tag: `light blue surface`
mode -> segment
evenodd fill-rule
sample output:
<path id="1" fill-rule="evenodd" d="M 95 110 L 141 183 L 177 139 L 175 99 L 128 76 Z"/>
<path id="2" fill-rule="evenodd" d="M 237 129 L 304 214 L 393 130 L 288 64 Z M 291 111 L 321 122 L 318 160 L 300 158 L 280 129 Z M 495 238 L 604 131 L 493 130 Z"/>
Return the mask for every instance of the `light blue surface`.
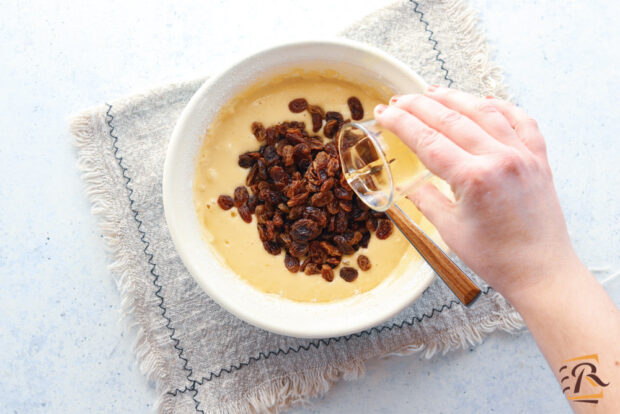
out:
<path id="1" fill-rule="evenodd" d="M 329 34 L 386 2 L 358 1 L 269 2 L 271 8 L 250 0 L 232 2 L 214 1 L 208 6 L 196 1 L 173 6 L 156 5 L 152 2 L 50 2 L 32 0 L 4 3 L 0 17 L 0 129 L 3 135 L 0 150 L 0 345 L 0 413 L 152 412 L 156 393 L 137 368 L 130 333 L 122 333 L 117 290 L 108 271 L 106 253 L 79 176 L 66 120 L 72 111 L 154 85 L 207 73 L 233 56 L 297 34 Z M 616 20 L 620 12 L 619 2 L 501 1 L 473 0 L 500 63 L 505 69 L 509 86 L 520 104 L 538 119 L 549 144 L 550 157 L 567 220 L 579 254 L 588 265 L 620 269 L 620 189 L 619 96 L 620 37 Z M 413 356 L 370 362 L 365 379 L 336 385 L 327 397 L 298 412 L 395 412 L 470 413 L 487 412 L 565 412 L 569 410 L 553 377 L 528 333 L 518 335 L 494 334 L 478 347 L 427 360 Z M 620 282 L 606 285 L 616 302 L 620 302 Z"/>

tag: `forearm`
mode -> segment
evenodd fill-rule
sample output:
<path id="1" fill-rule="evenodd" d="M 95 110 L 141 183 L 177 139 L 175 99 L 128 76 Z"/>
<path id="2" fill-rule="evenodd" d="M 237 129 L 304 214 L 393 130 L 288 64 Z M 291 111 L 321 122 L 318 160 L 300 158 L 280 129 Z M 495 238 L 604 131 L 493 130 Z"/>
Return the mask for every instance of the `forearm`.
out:
<path id="1" fill-rule="evenodd" d="M 571 258 L 555 271 L 554 275 L 545 279 L 544 285 L 539 285 L 513 295 L 507 295 L 509 299 L 521 314 L 575 411 L 580 412 L 612 412 L 620 406 L 620 312 L 613 302 L 593 276 L 577 258 Z M 602 383 L 607 385 L 599 385 L 597 379 Z"/>

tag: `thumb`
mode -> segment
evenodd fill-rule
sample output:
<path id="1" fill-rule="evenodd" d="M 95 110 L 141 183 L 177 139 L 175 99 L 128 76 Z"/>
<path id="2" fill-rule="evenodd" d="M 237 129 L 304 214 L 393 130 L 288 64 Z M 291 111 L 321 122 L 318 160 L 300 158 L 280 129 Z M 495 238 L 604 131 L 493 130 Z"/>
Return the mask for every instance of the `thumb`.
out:
<path id="1" fill-rule="evenodd" d="M 450 227 L 450 223 L 452 218 L 452 212 L 453 204 L 436 186 L 431 183 L 426 183 L 412 193 L 407 196 L 421 212 L 437 229 L 441 234 Z"/>

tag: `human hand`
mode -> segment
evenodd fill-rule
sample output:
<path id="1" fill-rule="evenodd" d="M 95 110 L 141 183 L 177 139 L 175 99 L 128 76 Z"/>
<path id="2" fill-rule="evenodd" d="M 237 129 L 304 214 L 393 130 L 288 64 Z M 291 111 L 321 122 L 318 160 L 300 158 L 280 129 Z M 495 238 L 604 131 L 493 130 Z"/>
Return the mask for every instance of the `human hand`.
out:
<path id="1" fill-rule="evenodd" d="M 578 262 L 570 241 L 564 219 L 554 187 L 543 138 L 535 121 L 522 110 L 505 101 L 492 98 L 479 98 L 463 92 L 431 85 L 423 95 L 405 95 L 392 98 L 389 106 L 380 105 L 375 108 L 375 118 L 382 125 L 396 134 L 413 150 L 428 169 L 451 185 L 455 198 L 453 202 L 429 182 L 408 197 L 433 224 L 449 247 L 473 270 L 509 300 L 561 273 L 560 269 Z"/>

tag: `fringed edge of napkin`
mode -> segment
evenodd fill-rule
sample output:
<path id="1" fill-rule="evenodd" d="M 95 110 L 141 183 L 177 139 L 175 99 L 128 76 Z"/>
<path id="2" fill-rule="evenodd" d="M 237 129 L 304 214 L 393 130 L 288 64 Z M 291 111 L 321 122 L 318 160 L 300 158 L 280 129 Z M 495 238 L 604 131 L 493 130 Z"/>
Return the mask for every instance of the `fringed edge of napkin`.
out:
<path id="1" fill-rule="evenodd" d="M 119 238 L 118 224 L 122 221 L 124 211 L 114 207 L 114 201 L 108 197 L 106 180 L 110 179 L 108 171 L 102 165 L 100 147 L 94 142 L 95 132 L 104 120 L 99 117 L 103 108 L 93 108 L 72 116 L 69 118 L 70 131 L 74 137 L 74 144 L 78 152 L 78 159 L 77 166 L 82 172 L 82 177 L 85 183 L 87 195 L 92 205 L 91 210 L 92 214 L 100 219 L 98 223 L 101 230 L 107 251 L 111 258 L 111 262 L 108 266 L 113 276 L 120 294 L 121 302 L 121 322 L 130 336 L 135 338 L 133 349 L 137 356 L 139 368 L 149 381 L 153 381 L 156 385 L 159 393 L 158 402 L 161 401 L 165 392 L 160 381 L 166 374 L 166 365 L 161 355 L 161 351 L 150 339 L 145 330 L 144 323 L 140 319 L 141 311 L 137 312 L 137 308 L 145 306 L 139 300 L 137 283 L 132 280 L 128 251 Z"/>
<path id="2" fill-rule="evenodd" d="M 238 413 L 273 413 L 296 406 L 309 405 L 312 399 L 325 396 L 333 384 L 341 380 L 350 381 L 358 379 L 365 374 L 365 362 L 373 358 L 352 359 L 338 364 L 304 370 L 294 374 L 272 379 L 258 386 L 253 390 L 245 393 L 246 397 L 244 401 L 233 401 L 225 403 L 217 410 L 208 412 L 222 414 L 233 412 Z M 393 356 L 403 356 L 421 353 L 423 357 L 429 359 L 438 353 L 445 354 L 452 351 L 478 345 L 491 333 L 498 329 L 511 334 L 517 333 L 524 327 L 524 323 L 520 315 L 506 303 L 499 293 L 494 292 L 497 302 L 506 304 L 505 313 L 494 313 L 470 326 L 458 327 L 451 329 L 429 341 L 410 344 L 390 353 L 379 356 L 381 359 Z"/>
<path id="3" fill-rule="evenodd" d="M 118 237 L 118 224 L 122 219 L 121 212 L 113 207 L 106 195 L 106 169 L 97 166 L 101 163 L 101 155 L 93 145 L 94 131 L 102 120 L 94 116 L 95 112 L 87 110 L 70 118 L 70 132 L 75 136 L 75 145 L 78 151 L 78 168 L 82 170 L 88 196 L 92 204 L 92 213 L 100 218 L 99 224 L 108 250 L 112 258 L 109 268 L 114 275 L 120 293 L 122 318 L 128 330 L 136 339 L 134 347 L 141 372 L 157 386 L 158 396 L 156 404 L 158 412 L 173 412 L 176 404 L 163 383 L 163 379 L 167 374 L 165 368 L 166 364 L 157 347 L 148 336 L 135 308 L 142 307 L 135 293 L 138 288 L 129 275 L 131 269 L 128 263 L 128 257 Z M 365 374 L 365 359 L 354 359 L 340 364 L 310 369 L 296 374 L 270 380 L 248 393 L 245 401 L 233 401 L 223 406 L 220 412 L 275 412 L 301 404 L 307 404 L 311 399 L 325 395 L 333 384 L 341 379 L 354 380 Z M 498 329 L 513 334 L 525 326 L 517 311 L 511 310 L 504 317 L 494 314 L 472 326 L 455 328 L 428 342 L 411 344 L 381 357 L 410 355 L 421 352 L 425 358 L 430 358 L 439 352 L 445 354 L 450 351 L 480 344 L 488 334 Z M 469 46 L 465 48 L 470 56 L 475 56 L 482 83 L 498 97 L 508 98 L 507 90 L 503 83 L 503 69 L 490 60 L 489 47 L 485 37 L 479 28 L 476 13 L 462 0 L 455 0 L 444 6 L 457 35 L 468 40 Z M 195 399 L 197 412 L 203 412 L 198 406 Z"/>

